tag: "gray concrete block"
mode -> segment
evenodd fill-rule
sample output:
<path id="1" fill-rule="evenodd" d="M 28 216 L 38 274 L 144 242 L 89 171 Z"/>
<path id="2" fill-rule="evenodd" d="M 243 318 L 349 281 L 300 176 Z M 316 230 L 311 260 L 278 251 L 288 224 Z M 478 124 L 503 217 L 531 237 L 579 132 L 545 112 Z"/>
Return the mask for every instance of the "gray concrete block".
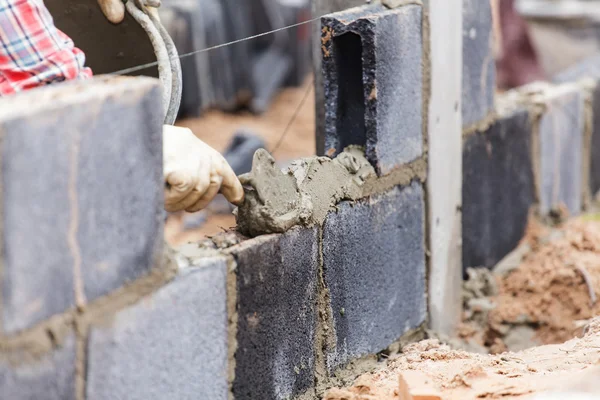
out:
<path id="1" fill-rule="evenodd" d="M 76 350 L 74 334 L 69 334 L 58 348 L 34 361 L 28 361 L 18 365 L 12 365 L 5 361 L 0 362 L 0 395 L 1 399 L 20 400 L 75 400 L 76 396 L 75 381 Z"/>
<path id="2" fill-rule="evenodd" d="M 316 316 L 316 285 L 318 262 L 318 229 L 302 229 L 298 228 L 281 235 L 262 236 L 245 242 L 231 249 L 237 263 L 237 300 L 238 320 L 235 380 L 233 386 L 233 392 L 236 399 L 285 399 L 301 393 L 313 386 L 314 368 L 314 348 Z"/>
<path id="3" fill-rule="evenodd" d="M 590 154 L 591 161 L 589 183 L 592 196 L 596 196 L 600 190 L 600 86 L 597 82 L 592 94 L 592 108 L 593 112 L 591 145 Z"/>
<path id="4" fill-rule="evenodd" d="M 338 212 L 330 213 L 324 225 L 323 240 L 323 258 L 326 284 L 329 290 L 337 344 L 335 349 L 331 349 L 327 357 L 328 367 L 331 371 L 354 358 L 381 351 L 398 339 L 410 329 L 418 327 L 426 318 L 424 208 L 423 188 L 419 182 L 414 182 L 405 188 L 396 187 L 387 193 L 354 203 L 346 202 L 340 204 Z"/>
<path id="5" fill-rule="evenodd" d="M 168 398 L 179 399 L 207 399 L 226 400 L 228 395 L 228 363 L 227 266 L 226 258 L 206 258 L 181 271 L 179 276 L 155 293 L 131 307 L 118 312 L 110 324 L 94 326 L 91 330 L 88 345 L 87 400 L 107 399 L 160 400 Z"/>
<path id="6" fill-rule="evenodd" d="M 463 126 L 468 127 L 483 120 L 494 110 L 494 96 L 496 85 L 495 59 L 493 53 L 493 40 L 492 15 L 490 1 L 472 0 L 463 0 L 463 69 L 462 110 Z"/>
<path id="7" fill-rule="evenodd" d="M 146 78 L 96 78 L 90 81 L 64 84 L 40 89 L 2 100 L 0 114 L 2 164 L 1 168 L 3 213 L 2 218 L 4 269 L 2 287 L 3 316 L 4 332 L 11 333 L 27 328 L 48 317 L 72 307 L 77 299 L 75 293 L 82 293 L 90 301 L 145 273 L 153 264 L 162 247 L 162 136 L 161 97 L 158 81 Z"/>
<path id="8" fill-rule="evenodd" d="M 499 116 L 498 120 L 486 131 L 473 134 L 465 138 L 463 146 L 462 211 L 462 239 L 463 271 L 470 267 L 492 267 L 517 246 L 524 234 L 528 220 L 528 213 L 535 200 L 535 186 L 532 156 L 532 126 L 529 114 L 526 108 L 517 108 Z"/>
<path id="9" fill-rule="evenodd" d="M 422 155 L 422 10 L 420 5 L 407 5 L 390 11 L 380 4 L 358 8 L 322 17 L 322 61 L 324 78 L 325 112 L 325 154 L 333 157 L 350 144 L 366 146 L 366 156 L 380 175 L 389 173 L 395 168 Z"/>
<path id="10" fill-rule="evenodd" d="M 321 47 L 321 28 L 320 24 L 314 23 L 310 25 L 311 30 L 312 58 L 314 79 L 315 91 L 316 139 L 316 154 L 321 155 L 325 155 L 325 131 L 324 133 L 325 110 L 324 105 L 325 101 L 324 96 Z M 327 14 L 344 10 L 365 4 L 365 0 L 312 0 L 312 18 L 320 18 Z"/>
<path id="11" fill-rule="evenodd" d="M 567 85 L 552 90 L 545 94 L 545 101 L 546 109 L 539 122 L 539 154 L 540 176 L 540 213 L 545 214 L 561 205 L 565 205 L 571 215 L 576 215 L 581 211 L 583 199 L 583 178 L 584 107 L 585 97 L 584 92 L 576 86 Z"/>

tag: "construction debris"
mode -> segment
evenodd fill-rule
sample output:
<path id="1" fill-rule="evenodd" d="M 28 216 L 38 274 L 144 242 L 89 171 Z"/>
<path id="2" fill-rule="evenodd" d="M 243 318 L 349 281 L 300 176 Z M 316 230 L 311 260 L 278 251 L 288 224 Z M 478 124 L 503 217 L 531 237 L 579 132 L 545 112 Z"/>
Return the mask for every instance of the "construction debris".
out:
<path id="1" fill-rule="evenodd" d="M 464 343 L 474 342 L 495 353 L 507 350 L 518 350 L 540 344 L 560 343 L 582 333 L 583 325 L 577 322 L 589 320 L 600 313 L 600 308 L 596 301 L 596 294 L 600 289 L 600 223 L 587 217 L 569 221 L 557 227 L 533 226 L 521 246 L 506 258 L 491 272 L 484 269 L 469 271 L 469 278 L 464 285 L 464 307 L 463 322 L 459 334 Z"/>
<path id="2" fill-rule="evenodd" d="M 431 399 L 456 400 L 483 399 L 512 399 L 535 394 L 541 395 L 537 399 L 567 398 L 575 399 L 571 393 L 586 393 L 600 397 L 600 382 L 597 378 L 600 371 L 598 366 L 600 342 L 600 318 L 590 322 L 590 331 L 582 338 L 573 339 L 563 344 L 540 346 L 516 353 L 506 353 L 499 355 L 482 355 L 452 349 L 436 340 L 426 340 L 405 347 L 402 353 L 387 360 L 379 370 L 360 376 L 351 387 L 335 388 L 326 393 L 324 400 L 366 400 Z M 547 397 L 546 391 L 563 392 L 563 397 Z"/>

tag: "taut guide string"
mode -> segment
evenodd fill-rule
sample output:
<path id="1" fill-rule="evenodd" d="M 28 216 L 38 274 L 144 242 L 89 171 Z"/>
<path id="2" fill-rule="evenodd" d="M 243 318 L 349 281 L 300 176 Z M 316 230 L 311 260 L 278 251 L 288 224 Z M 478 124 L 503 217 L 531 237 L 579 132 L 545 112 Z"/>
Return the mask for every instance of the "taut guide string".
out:
<path id="1" fill-rule="evenodd" d="M 312 23 L 319 20 L 322 17 L 316 17 L 311 19 L 307 20 L 269 31 L 247 37 L 202 49 L 197 50 L 179 55 L 179 59 L 186 58 L 201 53 L 207 52 L 232 45 L 251 40 L 292 28 Z M 309 94 L 314 85 L 314 78 L 311 83 L 306 88 L 302 98 L 295 110 L 277 142 L 271 151 L 271 154 L 275 153 L 279 148 L 283 142 L 308 97 Z M 130 73 L 139 71 L 150 67 L 157 66 L 158 62 L 157 61 L 119 70 L 109 74 L 112 75 L 124 75 Z"/>

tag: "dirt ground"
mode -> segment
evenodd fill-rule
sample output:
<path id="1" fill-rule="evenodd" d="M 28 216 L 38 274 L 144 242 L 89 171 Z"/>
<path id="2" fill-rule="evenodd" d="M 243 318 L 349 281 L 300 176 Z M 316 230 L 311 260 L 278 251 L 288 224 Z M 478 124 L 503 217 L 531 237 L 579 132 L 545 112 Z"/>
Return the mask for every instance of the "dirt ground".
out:
<path id="1" fill-rule="evenodd" d="M 458 338 L 447 339 L 430 332 L 431 339 L 410 346 L 387 362 L 379 371 L 361 376 L 351 388 L 331 389 L 325 400 L 411 399 L 402 395 L 401 375 L 414 399 L 427 399 L 526 398 L 531 394 L 568 385 L 593 385 L 587 388 L 600 396 L 600 367 L 594 367 L 600 363 L 600 317 L 600 305 L 597 301 L 597 295 L 600 291 L 600 214 L 590 214 L 550 227 L 532 221 L 520 246 L 497 265 L 492 272 L 485 270 L 471 270 L 463 288 L 464 314 Z"/>
<path id="2" fill-rule="evenodd" d="M 375 372 L 362 375 L 350 388 L 333 388 L 326 393 L 324 400 L 423 400 L 516 399 L 526 399 L 538 392 L 574 390 L 600 394 L 599 368 L 600 348 L 600 320 L 593 320 L 585 337 L 574 339 L 560 345 L 546 345 L 515 353 L 506 353 L 499 355 L 484 355 L 455 350 L 434 340 L 428 340 L 407 346 L 402 354 L 388 360 L 386 366 Z M 400 376 L 404 383 L 400 384 Z"/>
<path id="3" fill-rule="evenodd" d="M 197 136 L 220 152 L 225 150 L 234 134 L 243 127 L 250 130 L 264 139 L 268 150 L 272 151 L 282 136 L 297 110 L 297 115 L 274 154 L 276 160 L 283 163 L 299 158 L 315 154 L 315 138 L 314 131 L 315 117 L 313 81 L 309 76 L 302 87 L 285 89 L 277 96 L 269 110 L 264 115 L 254 115 L 248 112 L 233 114 L 224 113 L 219 111 L 211 111 L 198 118 L 179 120 L 178 125 L 190 128 Z M 192 241 L 198 241 L 236 225 L 234 215 L 206 212 L 206 221 L 200 228 L 184 230 L 182 215 L 170 217 L 165 227 L 165 238 L 171 245 L 176 246 Z M 307 96 L 301 108 L 297 109 L 305 96 Z"/>
<path id="4" fill-rule="evenodd" d="M 580 334 L 583 327 L 590 319 L 600 314 L 600 304 L 597 300 L 597 295 L 600 291 L 600 222 L 597 214 L 589 215 L 568 221 L 558 227 L 550 228 L 537 223 L 531 223 L 528 232 L 519 248 L 497 265 L 493 272 L 487 274 L 483 271 L 470 271 L 469 281 L 465 282 L 463 293 L 464 305 L 463 323 L 459 331 L 461 338 L 471 344 L 484 346 L 495 354 L 508 350 L 519 350 L 539 344 L 561 343 Z"/>

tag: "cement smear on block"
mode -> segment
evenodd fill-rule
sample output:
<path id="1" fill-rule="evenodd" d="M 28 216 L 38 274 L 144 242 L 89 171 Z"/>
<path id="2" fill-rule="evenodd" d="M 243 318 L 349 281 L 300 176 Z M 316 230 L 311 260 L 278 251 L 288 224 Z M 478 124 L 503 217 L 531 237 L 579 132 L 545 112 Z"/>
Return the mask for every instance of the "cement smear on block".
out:
<path id="1" fill-rule="evenodd" d="M 364 184 L 368 177 L 375 176 L 375 171 L 359 148 L 350 147 L 333 160 L 327 157 L 313 157 L 297 160 L 284 172 L 277 167 L 273 158 L 263 149 L 257 151 L 254 156 L 252 171 L 248 174 L 241 176 L 240 179 L 245 188 L 246 196 L 244 203 L 238 208 L 236 217 L 239 231 L 249 236 L 272 233 L 282 233 L 296 225 L 309 226 L 322 223 L 328 213 L 340 200 L 354 200 L 362 197 Z"/>

